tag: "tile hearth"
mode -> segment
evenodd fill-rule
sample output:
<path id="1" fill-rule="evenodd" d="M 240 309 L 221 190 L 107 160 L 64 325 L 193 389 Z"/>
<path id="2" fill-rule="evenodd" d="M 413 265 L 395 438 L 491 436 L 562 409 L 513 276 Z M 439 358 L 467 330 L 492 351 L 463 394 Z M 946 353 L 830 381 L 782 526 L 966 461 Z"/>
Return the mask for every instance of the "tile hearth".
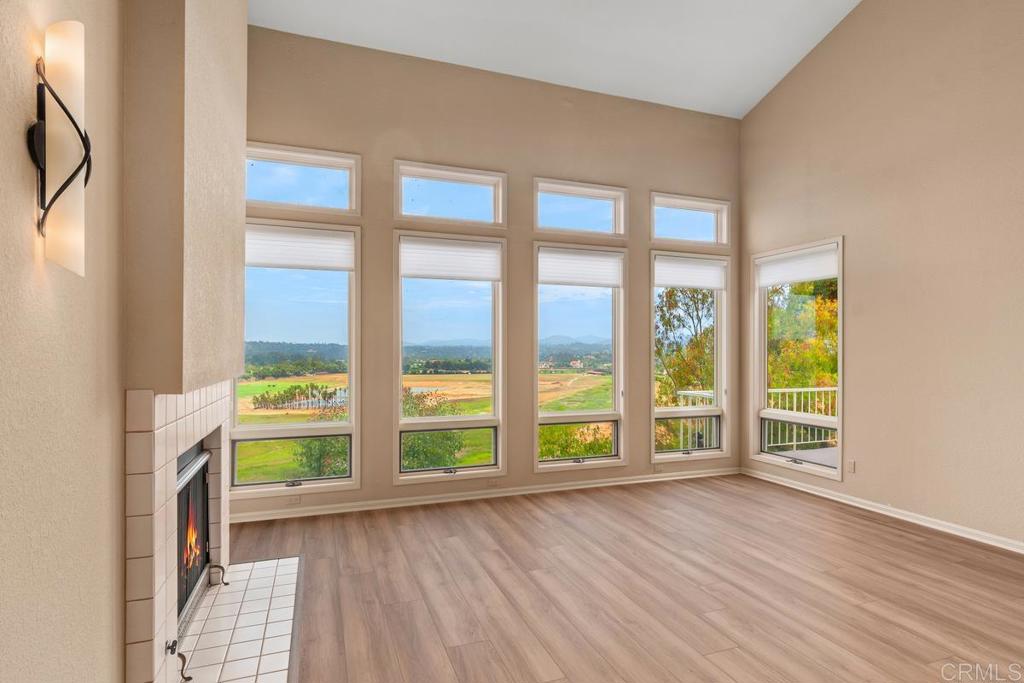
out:
<path id="1" fill-rule="evenodd" d="M 186 674 L 192 677 L 192 683 L 287 683 L 292 640 L 292 629 L 299 563 L 299 557 L 278 559 L 230 565 L 225 578 L 230 584 L 211 586 L 203 597 L 190 622 L 180 648 L 188 659 Z"/>

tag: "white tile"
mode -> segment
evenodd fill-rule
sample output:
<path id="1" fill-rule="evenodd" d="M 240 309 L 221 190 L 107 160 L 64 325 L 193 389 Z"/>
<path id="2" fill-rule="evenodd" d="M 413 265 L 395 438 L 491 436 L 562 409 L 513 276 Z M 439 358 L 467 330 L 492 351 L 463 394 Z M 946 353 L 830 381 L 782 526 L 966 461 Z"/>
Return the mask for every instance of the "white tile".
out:
<path id="1" fill-rule="evenodd" d="M 289 661 L 289 652 L 282 652 L 260 657 L 259 671 L 257 672 L 261 675 L 277 671 L 287 670 Z"/>
<path id="2" fill-rule="evenodd" d="M 289 574 L 287 575 L 282 575 L 275 577 L 274 582 L 274 586 L 287 585 L 294 585 L 297 581 L 297 574 Z"/>
<path id="3" fill-rule="evenodd" d="M 152 655 L 152 642 L 145 642 L 126 645 L 126 661 L 125 676 L 127 683 L 145 683 L 152 680 L 154 672 L 154 663 Z"/>
<path id="4" fill-rule="evenodd" d="M 256 683 L 288 683 L 288 673 L 286 669 L 281 671 L 257 676 Z"/>
<path id="5" fill-rule="evenodd" d="M 153 432 L 130 432 L 125 435 L 125 474 L 140 474 L 153 472 L 158 467 L 164 462 L 157 462 L 155 442 L 155 436 Z"/>
<path id="6" fill-rule="evenodd" d="M 154 512 L 154 473 L 126 475 L 125 506 L 125 512 L 127 516 L 150 515 Z"/>
<path id="7" fill-rule="evenodd" d="M 270 598 L 273 589 L 269 587 L 263 588 L 251 588 L 245 592 L 245 601 L 253 600 Z"/>
<path id="8" fill-rule="evenodd" d="M 221 670 L 220 681 L 235 681 L 240 678 L 249 677 L 254 676 L 257 672 L 259 660 L 257 656 L 252 658 L 236 660 L 225 663 Z"/>
<path id="9" fill-rule="evenodd" d="M 269 587 L 273 586 L 275 581 L 274 577 L 257 577 L 249 580 L 248 584 L 250 588 L 260 588 Z"/>
<path id="10" fill-rule="evenodd" d="M 285 584 L 273 587 L 272 597 L 276 597 L 294 595 L 296 591 L 296 585 L 294 584 Z"/>
<path id="11" fill-rule="evenodd" d="M 239 593 L 222 593 L 217 595 L 214 601 L 214 605 L 218 605 L 240 603 L 243 601 L 244 593 Z"/>
<path id="12" fill-rule="evenodd" d="M 287 621 L 280 621 L 267 624 L 264 633 L 264 637 L 268 638 L 291 634 L 293 621 L 289 620 Z"/>
<path id="13" fill-rule="evenodd" d="M 252 562 L 245 562 L 243 563 L 237 563 L 233 564 L 229 567 L 229 571 L 237 571 L 250 570 L 254 567 Z"/>
<path id="14" fill-rule="evenodd" d="M 126 432 L 142 432 L 154 430 L 154 416 L 155 398 L 152 390 L 127 390 L 126 395 L 126 405 L 125 414 Z"/>
<path id="15" fill-rule="evenodd" d="M 208 632 L 232 629 L 237 617 L 231 616 L 205 620 L 205 624 L 203 628 L 203 633 L 208 633 Z"/>
<path id="16" fill-rule="evenodd" d="M 269 560 L 258 561 L 253 563 L 253 569 L 259 569 L 271 567 L 275 567 L 279 564 L 277 559 L 271 559 Z"/>
<path id="17" fill-rule="evenodd" d="M 232 603 L 234 604 L 218 605 L 212 607 L 208 618 L 217 618 L 237 615 L 239 611 L 240 603 Z"/>
<path id="18" fill-rule="evenodd" d="M 216 631 L 202 634 L 194 647 L 195 650 L 199 650 L 217 647 L 226 646 L 231 642 L 232 631 L 227 630 L 223 631 Z"/>
<path id="19" fill-rule="evenodd" d="M 180 639 L 178 649 L 186 653 L 194 650 L 199 639 L 200 635 L 186 635 Z"/>
<path id="20" fill-rule="evenodd" d="M 188 658 L 188 667 L 202 667 L 214 664 L 219 664 L 223 662 L 228 649 L 227 645 L 202 649 L 200 648 L 195 649 Z M 202 641 L 202 636 L 199 640 Z"/>
<path id="21" fill-rule="evenodd" d="M 186 674 L 192 678 L 191 683 L 217 683 L 221 666 L 219 663 L 209 666 L 199 667 L 194 669 L 190 667 L 186 669 Z"/>
<path id="22" fill-rule="evenodd" d="M 293 616 L 293 607 L 287 607 L 269 611 L 267 619 L 268 623 L 278 621 L 291 620 Z"/>
<path id="23" fill-rule="evenodd" d="M 261 623 L 256 625 L 240 627 L 237 624 L 231 636 L 231 643 L 237 643 L 263 639 L 265 626 Z"/>
<path id="24" fill-rule="evenodd" d="M 205 626 L 205 620 L 197 620 L 193 619 L 189 624 L 185 634 L 189 636 L 194 636 L 198 637 L 203 630 Z"/>
<path id="25" fill-rule="evenodd" d="M 251 640 L 231 644 L 228 650 L 226 659 L 229 661 L 260 656 L 263 643 L 263 640 Z"/>
<path id="26" fill-rule="evenodd" d="M 262 655 L 265 655 L 288 651 L 291 643 L 291 634 L 264 639 L 263 644 Z"/>
<path id="27" fill-rule="evenodd" d="M 229 584 L 222 584 L 219 588 L 221 593 L 226 593 L 243 592 L 248 588 L 248 583 L 244 578 L 236 581 L 232 581 L 229 579 Z"/>
<path id="28" fill-rule="evenodd" d="M 176 420 L 179 420 L 184 417 L 185 413 L 185 395 L 181 394 L 175 396 L 175 402 Z"/>
<path id="29" fill-rule="evenodd" d="M 297 566 L 299 562 L 299 557 L 295 556 L 294 557 L 280 558 L 278 566 L 282 567 L 287 566 Z"/>
<path id="30" fill-rule="evenodd" d="M 125 634 L 127 643 L 134 643 L 153 639 L 155 623 L 154 618 L 153 599 L 126 602 L 126 621 Z"/>
<path id="31" fill-rule="evenodd" d="M 154 555 L 154 527 L 155 521 L 153 515 L 142 515 L 126 518 L 125 543 L 127 558 L 137 558 Z M 163 529 L 161 528 L 157 537 L 163 540 Z M 163 524 L 162 516 L 159 521 Z"/>
<path id="32" fill-rule="evenodd" d="M 153 566 L 153 557 L 145 557 L 126 560 L 125 586 L 126 600 L 137 600 L 155 597 L 155 592 Z"/>
<path id="33" fill-rule="evenodd" d="M 277 576 L 288 575 L 293 575 L 297 573 L 298 569 L 298 565 L 293 565 L 289 566 L 284 566 L 278 567 L 277 572 Z"/>
<path id="34" fill-rule="evenodd" d="M 268 611 L 271 602 L 270 599 L 259 599 L 257 600 L 248 600 L 242 603 L 241 614 L 260 611 Z"/>
<path id="35" fill-rule="evenodd" d="M 287 607 L 294 607 L 295 598 L 294 594 L 272 598 L 270 605 L 271 610 Z"/>
<path id="36" fill-rule="evenodd" d="M 159 429 L 166 424 L 166 412 L 167 396 L 163 394 L 158 394 L 154 396 L 154 428 Z"/>
<path id="37" fill-rule="evenodd" d="M 254 568 L 250 574 L 251 578 L 274 577 L 275 573 L 275 567 L 264 567 L 262 568 Z"/>
<path id="38" fill-rule="evenodd" d="M 268 615 L 267 611 L 260 612 L 252 612 L 239 615 L 236 625 L 236 629 L 238 628 L 257 625 L 266 623 Z"/>
<path id="39" fill-rule="evenodd" d="M 211 607 L 200 607 L 195 610 L 193 615 L 193 619 L 205 620 L 210 617 Z"/>

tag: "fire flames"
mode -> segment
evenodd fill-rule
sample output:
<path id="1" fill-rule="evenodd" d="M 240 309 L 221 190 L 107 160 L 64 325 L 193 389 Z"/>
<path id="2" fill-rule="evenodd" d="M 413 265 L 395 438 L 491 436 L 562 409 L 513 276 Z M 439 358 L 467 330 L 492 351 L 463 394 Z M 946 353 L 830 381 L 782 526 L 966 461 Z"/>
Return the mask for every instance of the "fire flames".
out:
<path id="1" fill-rule="evenodd" d="M 198 531 L 196 525 L 194 507 L 190 500 L 187 527 L 185 537 L 185 544 L 183 552 L 182 562 L 183 574 L 185 573 L 198 563 L 201 551 L 198 539 Z"/>

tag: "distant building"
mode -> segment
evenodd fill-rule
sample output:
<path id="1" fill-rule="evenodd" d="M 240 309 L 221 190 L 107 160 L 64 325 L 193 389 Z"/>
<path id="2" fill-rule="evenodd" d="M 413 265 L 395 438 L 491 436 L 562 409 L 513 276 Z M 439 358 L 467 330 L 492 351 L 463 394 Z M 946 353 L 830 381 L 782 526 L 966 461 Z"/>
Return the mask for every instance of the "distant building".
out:
<path id="1" fill-rule="evenodd" d="M 583 366 L 583 362 L 578 359 L 574 359 L 570 361 L 570 367 L 571 367 L 575 369 L 581 369 Z"/>

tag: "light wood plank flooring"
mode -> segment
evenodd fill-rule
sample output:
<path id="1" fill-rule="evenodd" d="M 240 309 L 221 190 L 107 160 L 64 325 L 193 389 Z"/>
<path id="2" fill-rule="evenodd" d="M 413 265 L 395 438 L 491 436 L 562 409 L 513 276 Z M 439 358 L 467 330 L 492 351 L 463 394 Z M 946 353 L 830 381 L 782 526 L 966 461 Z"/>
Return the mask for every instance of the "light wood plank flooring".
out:
<path id="1" fill-rule="evenodd" d="M 740 475 L 532 495 L 439 505 L 233 525 L 233 562 L 301 555 L 292 683 L 364 682 L 389 683 L 674 683 L 694 681 L 943 681 L 943 664 L 965 662 L 997 665 L 1005 673 L 1024 660 L 1024 558 L 879 515 Z"/>

